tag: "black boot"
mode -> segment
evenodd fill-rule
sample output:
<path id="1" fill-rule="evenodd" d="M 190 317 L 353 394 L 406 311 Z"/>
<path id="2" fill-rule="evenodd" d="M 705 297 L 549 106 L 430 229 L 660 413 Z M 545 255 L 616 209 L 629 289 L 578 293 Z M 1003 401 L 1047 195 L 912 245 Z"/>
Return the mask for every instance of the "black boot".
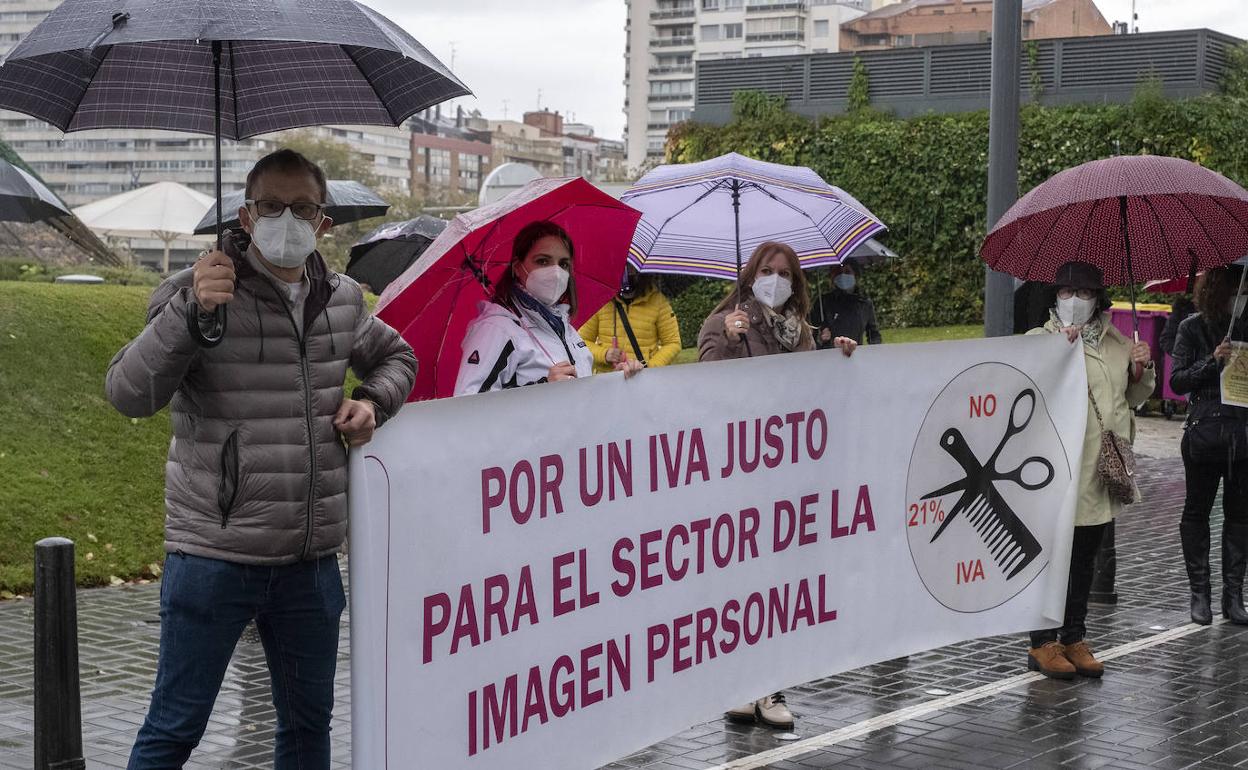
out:
<path id="1" fill-rule="evenodd" d="M 1180 533 L 1185 564 L 1191 591 L 1191 621 L 1202 626 L 1212 624 L 1209 554 L 1209 529 L 1207 521 L 1185 519 L 1180 522 Z"/>
<path id="2" fill-rule="evenodd" d="M 1245 568 L 1248 563 L 1248 524 L 1226 522 L 1223 527 L 1222 548 L 1223 589 L 1222 602 L 1223 617 L 1238 625 L 1248 625 L 1248 615 L 1243 606 L 1243 585 L 1245 574 Z"/>

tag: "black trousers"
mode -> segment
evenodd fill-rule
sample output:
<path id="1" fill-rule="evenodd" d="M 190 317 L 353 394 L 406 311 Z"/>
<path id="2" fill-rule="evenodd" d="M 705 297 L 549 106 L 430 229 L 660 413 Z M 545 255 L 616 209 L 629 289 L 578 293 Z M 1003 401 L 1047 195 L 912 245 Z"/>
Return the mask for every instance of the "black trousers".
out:
<path id="1" fill-rule="evenodd" d="M 1073 644 L 1084 639 L 1086 632 L 1085 621 L 1097 553 L 1109 523 L 1089 526 L 1076 526 L 1072 546 L 1066 603 L 1062 627 L 1035 631 L 1030 634 L 1032 647 L 1039 647 L 1051 641 L 1059 641 L 1063 644 Z"/>
<path id="2" fill-rule="evenodd" d="M 1189 442 L 1186 434 L 1181 445 L 1186 477 L 1186 496 L 1181 521 L 1183 526 L 1201 526 L 1207 543 L 1210 512 L 1214 504 L 1220 482 L 1223 486 L 1223 500 L 1224 522 L 1231 524 L 1248 523 L 1248 459 L 1232 463 L 1224 461 L 1205 462 L 1194 459 L 1189 452 Z"/>

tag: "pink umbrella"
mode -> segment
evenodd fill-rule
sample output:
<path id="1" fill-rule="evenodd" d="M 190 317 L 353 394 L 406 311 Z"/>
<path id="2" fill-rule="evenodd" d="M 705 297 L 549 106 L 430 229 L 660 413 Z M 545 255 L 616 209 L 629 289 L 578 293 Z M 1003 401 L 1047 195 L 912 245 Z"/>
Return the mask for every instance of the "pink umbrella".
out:
<path id="1" fill-rule="evenodd" d="M 461 344 L 468 324 L 478 315 L 480 302 L 490 299 L 491 288 L 509 265 L 513 239 L 520 229 L 533 221 L 550 220 L 562 226 L 572 238 L 575 255 L 573 266 L 579 309 L 572 322 L 579 327 L 618 292 L 629 248 L 640 213 L 603 192 L 581 178 L 565 179 L 544 178 L 535 180 L 495 204 L 457 216 L 413 265 L 388 286 L 380 298 L 376 313 L 411 343 L 419 362 L 418 375 L 409 402 L 452 396 L 461 356 Z"/>
<path id="2" fill-rule="evenodd" d="M 1189 281 L 1185 278 L 1181 279 L 1175 278 L 1150 281 L 1144 285 L 1144 291 L 1159 294 L 1183 294 L 1190 293 Z"/>

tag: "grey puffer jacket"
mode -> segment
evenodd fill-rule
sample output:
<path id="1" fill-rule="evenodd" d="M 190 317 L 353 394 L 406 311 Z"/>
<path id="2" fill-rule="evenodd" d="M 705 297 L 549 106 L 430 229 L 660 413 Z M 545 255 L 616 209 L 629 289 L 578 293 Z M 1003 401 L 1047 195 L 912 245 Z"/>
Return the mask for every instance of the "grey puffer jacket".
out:
<path id="1" fill-rule="evenodd" d="M 255 565 L 277 565 L 326 556 L 341 548 L 347 528 L 347 451 L 332 423 L 342 398 L 348 364 L 363 380 L 352 396 L 374 402 L 378 425 L 397 412 L 412 388 L 416 367 L 415 354 L 399 334 L 370 313 L 357 282 L 329 270 L 316 252 L 307 261 L 308 290 L 303 316 L 304 336 L 297 331 L 285 290 L 271 277 L 254 269 L 244 255 L 249 243 L 246 234 L 236 230 L 226 235 L 223 249 L 235 262 L 237 281 L 224 340 L 216 347 L 200 348 L 188 330 L 187 307 L 194 301 L 190 268 L 164 280 L 151 297 L 146 328 L 114 357 L 106 376 L 108 400 L 125 416 L 146 417 L 171 404 L 173 434 L 166 466 L 165 552 L 177 552 Z"/>

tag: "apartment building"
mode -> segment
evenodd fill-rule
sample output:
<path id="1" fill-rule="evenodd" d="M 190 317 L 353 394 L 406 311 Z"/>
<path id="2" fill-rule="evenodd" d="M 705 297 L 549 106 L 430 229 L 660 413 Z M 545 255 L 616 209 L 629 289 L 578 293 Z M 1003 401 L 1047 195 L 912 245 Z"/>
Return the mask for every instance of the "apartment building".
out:
<path id="1" fill-rule="evenodd" d="M 895 0 L 628 0 L 625 87 L 627 164 L 634 171 L 662 156 L 669 126 L 691 117 L 694 101 L 694 65 L 699 61 L 839 51 L 841 25 Z"/>
<path id="2" fill-rule="evenodd" d="M 874 11 L 845 24 L 840 31 L 840 50 L 877 50 L 902 47 L 979 43 L 989 41 L 992 25 L 993 0 L 907 0 Z M 1025 40 L 1110 35 L 1113 31 L 1093 0 L 1023 0 L 1022 36 Z"/>

